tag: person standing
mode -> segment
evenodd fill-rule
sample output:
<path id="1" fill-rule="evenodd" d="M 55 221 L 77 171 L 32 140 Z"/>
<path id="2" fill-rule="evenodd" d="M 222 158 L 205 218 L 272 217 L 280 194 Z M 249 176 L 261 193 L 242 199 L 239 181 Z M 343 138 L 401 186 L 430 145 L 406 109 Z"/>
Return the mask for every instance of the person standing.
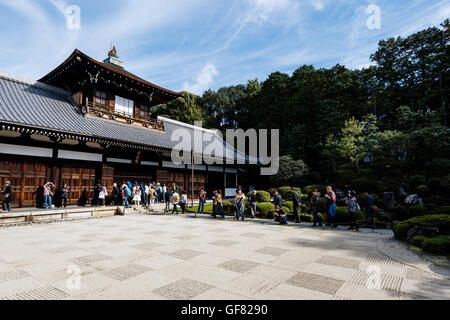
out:
<path id="1" fill-rule="evenodd" d="M 165 200 L 165 211 L 163 212 L 170 212 L 170 204 L 172 196 L 172 194 L 171 190 L 166 188 L 166 190 L 167 191 L 163 192 L 165 197 L 164 202 Z"/>
<path id="2" fill-rule="evenodd" d="M 186 209 L 186 207 L 188 200 L 187 195 L 183 190 L 180 200 L 180 206 L 182 210 L 182 214 L 184 214 Z"/>
<path id="3" fill-rule="evenodd" d="M 48 182 L 43 186 L 44 202 L 44 208 L 47 209 L 52 209 L 52 199 L 53 193 L 52 189 L 54 188 L 54 184 L 52 182 Z"/>
<path id="4" fill-rule="evenodd" d="M 256 217 L 257 209 L 257 192 L 255 189 L 251 194 L 249 198 L 250 212 L 253 219 L 257 218 Z"/>
<path id="5" fill-rule="evenodd" d="M 141 201 L 142 193 L 142 192 L 139 186 L 137 185 L 136 184 L 134 191 L 133 201 L 134 203 L 134 210 L 139 210 Z"/>
<path id="6" fill-rule="evenodd" d="M 173 209 L 172 214 L 174 214 L 178 215 L 178 207 L 180 199 L 180 197 L 179 193 L 177 193 L 175 189 L 173 190 L 172 199 Z"/>
<path id="7" fill-rule="evenodd" d="M 11 203 L 13 199 L 13 195 L 12 188 L 9 180 L 5 182 L 5 186 L 3 189 L 2 193 L 1 193 L 3 197 L 2 207 L 2 211 L 6 211 L 11 212 Z"/>
<path id="8" fill-rule="evenodd" d="M 313 189 L 313 194 L 310 200 L 310 211 L 313 217 L 313 227 L 316 227 L 319 222 L 319 227 L 322 227 L 322 220 L 320 216 L 318 214 L 319 208 L 319 204 L 320 194 L 317 189 Z"/>
<path id="9" fill-rule="evenodd" d="M 202 215 L 204 212 L 204 208 L 206 200 L 206 193 L 202 187 L 199 193 L 199 205 L 198 209 L 197 214 L 201 213 Z"/>
<path id="10" fill-rule="evenodd" d="M 62 204 L 64 208 L 67 208 L 67 203 L 69 195 L 70 189 L 70 187 L 65 183 L 64 182 L 62 189 L 61 187 L 60 192 L 61 198 L 63 203 Z"/>
<path id="11" fill-rule="evenodd" d="M 213 204 L 213 210 L 212 215 L 215 219 L 217 215 L 217 190 L 214 190 L 213 193 L 213 198 L 212 196 Z"/>
<path id="12" fill-rule="evenodd" d="M 99 197 L 99 206 L 105 207 L 105 201 L 108 194 L 107 190 L 104 184 L 102 184 L 99 194 L 98 199 Z"/>
<path id="13" fill-rule="evenodd" d="M 356 221 L 356 214 L 359 209 L 360 211 L 360 208 L 356 198 L 356 193 L 353 191 L 351 191 L 348 196 L 350 198 L 346 201 L 347 203 L 347 212 L 349 213 L 349 217 L 351 222 L 349 229 L 350 230 L 356 229 L 356 231 L 359 231 L 359 227 Z"/>
<path id="14" fill-rule="evenodd" d="M 365 222 L 367 226 L 369 218 L 371 219 L 372 229 L 375 229 L 375 216 L 373 208 L 374 206 L 374 199 L 371 193 L 372 192 L 365 192 L 366 197 L 365 206 L 365 211 L 364 209 L 365 215 Z"/>
<path id="15" fill-rule="evenodd" d="M 155 202 L 160 203 L 164 201 L 162 188 L 159 182 L 157 184 L 157 189 L 156 187 L 158 195 Z"/>
<path id="16" fill-rule="evenodd" d="M 328 186 L 327 189 L 327 193 L 325 196 L 327 199 L 327 207 L 329 207 L 328 213 L 330 218 L 330 222 L 334 225 L 330 226 L 333 228 L 337 228 L 337 225 L 335 221 L 336 215 L 336 195 L 331 186 Z"/>
<path id="17" fill-rule="evenodd" d="M 280 225 L 286 225 L 288 224 L 287 219 L 287 215 L 285 211 L 279 206 L 278 205 L 275 207 L 274 220 L 280 223 Z"/>
<path id="18" fill-rule="evenodd" d="M 162 189 L 162 200 L 165 204 L 167 202 L 166 199 L 166 194 L 168 190 L 166 184 L 163 184 Z M 167 208 L 167 203 L 166 206 Z"/>
<path id="19" fill-rule="evenodd" d="M 100 181 L 98 181 L 96 185 L 94 187 L 94 193 L 92 202 L 92 206 L 98 206 L 100 202 L 99 197 L 99 195 L 101 191 L 101 186 L 102 188 Z"/>
<path id="20" fill-rule="evenodd" d="M 128 199 L 131 194 L 131 192 L 127 184 L 124 182 L 122 186 L 122 190 L 123 206 L 128 209 L 129 206 Z"/>
<path id="21" fill-rule="evenodd" d="M 112 200 L 114 204 L 114 205 L 119 206 L 122 201 L 120 201 L 120 192 L 117 183 L 114 183 L 113 185 L 112 196 Z"/>
<path id="22" fill-rule="evenodd" d="M 217 214 L 222 216 L 220 217 L 223 219 L 225 218 L 223 204 L 222 194 L 221 190 L 218 190 L 217 195 Z"/>
<path id="23" fill-rule="evenodd" d="M 293 209 L 294 213 L 295 223 L 301 223 L 300 215 L 299 214 L 299 210 L 301 203 L 301 198 L 298 192 L 292 187 L 290 191 L 293 196 Z"/>
<path id="24" fill-rule="evenodd" d="M 242 216 L 242 221 L 246 220 L 245 219 L 245 196 L 240 188 L 236 193 L 235 201 L 236 211 L 236 215 L 235 219 L 238 220 L 239 220 L 240 216 Z"/>

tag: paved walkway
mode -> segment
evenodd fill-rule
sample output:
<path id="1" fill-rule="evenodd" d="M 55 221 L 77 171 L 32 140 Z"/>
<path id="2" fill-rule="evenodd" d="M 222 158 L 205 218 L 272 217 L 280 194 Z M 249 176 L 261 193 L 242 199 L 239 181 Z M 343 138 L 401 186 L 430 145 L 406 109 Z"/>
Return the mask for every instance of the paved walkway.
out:
<path id="1" fill-rule="evenodd" d="M 246 223 L 216 220 L 208 218 L 195 219 L 189 216 L 130 215 L 126 216 L 0 229 L 0 295 L 1 299 L 262 299 L 450 299 L 450 279 L 438 271 L 428 269 L 418 261 L 401 262 L 383 253 L 390 250 L 399 257 L 410 255 L 406 249 L 391 242 L 392 236 L 383 234 L 330 231 L 250 222 Z"/>

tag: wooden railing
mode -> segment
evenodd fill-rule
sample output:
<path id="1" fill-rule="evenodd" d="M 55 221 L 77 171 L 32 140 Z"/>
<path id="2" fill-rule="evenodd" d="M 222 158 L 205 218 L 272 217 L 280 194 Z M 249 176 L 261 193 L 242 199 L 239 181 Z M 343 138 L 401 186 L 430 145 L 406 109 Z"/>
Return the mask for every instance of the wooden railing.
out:
<path id="1" fill-rule="evenodd" d="M 147 116 L 139 114 L 133 116 L 127 113 L 119 112 L 116 111 L 115 108 L 112 108 L 106 105 L 98 105 L 91 101 L 86 101 L 87 107 L 87 112 L 96 114 L 100 116 L 106 115 L 113 119 L 120 118 L 125 120 L 129 123 L 137 122 L 142 123 L 143 126 L 157 130 L 164 131 L 164 122 L 159 120 L 150 118 L 149 112 Z"/>

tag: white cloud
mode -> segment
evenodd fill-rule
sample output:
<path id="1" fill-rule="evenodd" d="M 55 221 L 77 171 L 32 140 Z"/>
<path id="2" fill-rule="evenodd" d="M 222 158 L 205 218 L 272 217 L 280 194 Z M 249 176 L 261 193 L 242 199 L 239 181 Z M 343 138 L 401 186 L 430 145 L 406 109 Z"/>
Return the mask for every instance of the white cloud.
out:
<path id="1" fill-rule="evenodd" d="M 312 0 L 312 4 L 315 10 L 320 11 L 324 9 L 325 8 L 325 4 L 323 0 Z"/>
<path id="2" fill-rule="evenodd" d="M 268 21 L 279 20 L 280 16 L 285 16 L 283 17 L 291 16 L 296 13 L 299 7 L 299 2 L 292 0 L 247 0 L 250 6 L 250 9 L 247 16 L 246 21 L 257 22 L 263 22 Z M 287 22 L 285 20 L 278 22 Z"/>
<path id="3" fill-rule="evenodd" d="M 185 82 L 183 86 L 183 90 L 196 94 L 201 95 L 214 81 L 215 76 L 220 75 L 216 68 L 212 63 L 208 63 L 203 67 L 197 75 L 195 83 L 191 84 Z"/>

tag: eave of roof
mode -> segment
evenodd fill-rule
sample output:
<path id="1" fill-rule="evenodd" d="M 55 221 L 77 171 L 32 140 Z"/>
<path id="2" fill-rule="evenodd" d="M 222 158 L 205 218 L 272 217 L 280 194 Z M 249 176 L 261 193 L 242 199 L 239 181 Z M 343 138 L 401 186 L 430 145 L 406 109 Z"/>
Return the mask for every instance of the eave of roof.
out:
<path id="1" fill-rule="evenodd" d="M 162 91 L 173 95 L 181 98 L 184 94 L 177 92 L 164 88 L 142 79 L 135 75 L 129 72 L 124 69 L 122 71 L 117 68 L 113 68 L 109 66 L 90 57 L 79 50 L 75 49 L 73 53 L 61 64 L 42 78 L 37 81 L 47 83 L 48 78 L 65 66 L 65 65 L 78 56 L 81 56 L 97 65 L 110 71 L 144 84 Z"/>

